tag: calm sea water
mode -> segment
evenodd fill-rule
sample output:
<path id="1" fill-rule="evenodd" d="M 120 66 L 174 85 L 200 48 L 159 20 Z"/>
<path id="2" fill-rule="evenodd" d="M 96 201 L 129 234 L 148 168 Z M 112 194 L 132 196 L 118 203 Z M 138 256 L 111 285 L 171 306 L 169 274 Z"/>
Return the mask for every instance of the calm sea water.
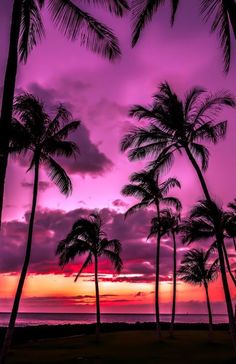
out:
<path id="1" fill-rule="evenodd" d="M 28 326 L 49 325 L 72 324 L 88 324 L 93 323 L 97 320 L 95 314 L 85 314 L 80 313 L 76 314 L 72 313 L 19 313 L 18 316 L 16 326 Z M 101 316 L 102 322 L 106 323 L 119 322 L 133 323 L 140 322 L 154 322 L 156 317 L 152 314 L 102 314 Z M 176 322 L 181 323 L 208 323 L 208 315 L 202 314 L 176 314 Z M 218 314 L 213 317 L 215 323 L 227 323 L 227 315 L 222 314 Z M 0 313 L 0 326 L 7 326 L 9 318 L 9 313 Z M 170 322 L 170 315 L 164 313 L 161 317 L 161 322 Z"/>

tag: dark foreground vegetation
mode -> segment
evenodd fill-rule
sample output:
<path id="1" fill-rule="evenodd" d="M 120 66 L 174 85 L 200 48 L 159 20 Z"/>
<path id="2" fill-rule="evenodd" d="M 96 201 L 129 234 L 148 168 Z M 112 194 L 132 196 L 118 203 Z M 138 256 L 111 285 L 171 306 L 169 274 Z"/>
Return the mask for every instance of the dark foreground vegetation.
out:
<path id="1" fill-rule="evenodd" d="M 220 364 L 228 364 L 235 363 L 234 353 L 226 325 L 220 325 L 215 327 L 214 338 L 214 343 L 210 344 L 207 341 L 207 325 L 199 325 L 181 324 L 177 325 L 178 329 L 173 340 L 169 336 L 169 332 L 164 330 L 163 335 L 163 341 L 157 343 L 155 331 L 153 331 L 154 324 L 146 323 L 141 324 L 105 324 L 101 327 L 104 332 L 100 342 L 96 342 L 95 335 L 83 335 L 94 332 L 94 325 L 70 325 L 17 328 L 15 332 L 15 342 L 9 356 L 9 364 L 45 363 L 43 364 L 63 363 L 150 363 L 167 364 L 184 363 L 193 364 L 197 363 Z M 31 340 L 23 343 L 19 341 L 25 340 L 31 336 Z M 81 331 L 81 335 L 77 334 Z"/>

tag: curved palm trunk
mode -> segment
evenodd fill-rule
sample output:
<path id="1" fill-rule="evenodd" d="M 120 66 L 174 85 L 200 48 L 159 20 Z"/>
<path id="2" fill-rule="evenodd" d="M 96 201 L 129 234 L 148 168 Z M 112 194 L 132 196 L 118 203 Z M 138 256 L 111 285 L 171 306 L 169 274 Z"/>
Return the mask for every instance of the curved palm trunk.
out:
<path id="1" fill-rule="evenodd" d="M 177 259 L 176 244 L 176 240 L 175 233 L 173 230 L 172 234 L 173 242 L 173 250 L 174 248 L 173 255 L 173 292 L 172 309 L 172 313 L 170 329 L 170 335 L 173 339 L 174 329 L 175 316 L 176 306 L 176 290 L 177 272 Z"/>
<path id="2" fill-rule="evenodd" d="M 11 344 L 16 320 L 21 297 L 24 284 L 27 273 L 31 253 L 32 241 L 34 221 L 36 208 L 38 189 L 39 167 L 39 161 L 35 165 L 35 174 L 34 179 L 33 196 L 31 214 L 29 223 L 27 243 L 25 257 L 20 277 L 14 301 L 9 323 L 6 334 L 4 340 L 0 358 L 0 364 L 5 364 L 7 357 Z"/>
<path id="3" fill-rule="evenodd" d="M 224 292 L 227 309 L 229 324 L 234 349 L 236 352 L 236 324 L 234 318 L 233 308 L 232 303 L 230 292 L 228 284 L 226 271 L 223 251 L 222 249 L 224 242 L 223 234 L 219 229 L 219 225 L 217 221 L 215 221 L 214 225 L 216 232 L 217 246 L 221 271 L 221 276 Z M 190 150 L 189 150 L 188 146 L 185 146 L 185 151 L 197 174 L 207 201 L 212 202 L 212 200 L 210 195 L 202 173 L 196 161 L 192 155 Z"/>
<path id="4" fill-rule="evenodd" d="M 100 335 L 100 301 L 99 292 L 98 275 L 98 259 L 96 254 L 95 256 L 95 282 L 96 300 L 96 314 L 97 318 L 96 329 L 96 340 L 99 341 Z"/>
<path id="5" fill-rule="evenodd" d="M 160 212 L 159 203 L 157 200 L 156 204 L 158 221 L 157 241 L 156 252 L 156 268 L 155 287 L 155 309 L 156 325 L 157 339 L 160 340 L 161 338 L 160 315 L 159 304 L 159 285 L 160 265 L 160 242 L 161 238 L 160 231 L 160 223 L 159 225 L 160 217 Z"/>
<path id="6" fill-rule="evenodd" d="M 227 268 L 231 278 L 235 286 L 236 286 L 236 280 L 231 270 L 231 269 L 230 265 L 227 251 L 224 242 L 222 246 L 223 247 L 223 251 L 226 263 Z"/>
<path id="7" fill-rule="evenodd" d="M 3 203 L 4 192 L 6 172 L 8 160 L 8 151 L 10 135 L 10 125 L 12 117 L 13 103 L 16 79 L 18 60 L 18 46 L 20 30 L 21 16 L 21 4 L 22 0 L 14 0 L 13 6 L 11 26 L 9 47 L 7 63 L 4 82 L 2 101 L 1 111 L 0 128 L 0 226 L 1 226 Z"/>
<path id="8" fill-rule="evenodd" d="M 206 295 L 207 306 L 209 319 L 209 327 L 208 340 L 211 344 L 213 340 L 213 325 L 212 314 L 210 302 L 208 288 L 208 286 L 207 282 L 204 282 L 204 286 Z"/>

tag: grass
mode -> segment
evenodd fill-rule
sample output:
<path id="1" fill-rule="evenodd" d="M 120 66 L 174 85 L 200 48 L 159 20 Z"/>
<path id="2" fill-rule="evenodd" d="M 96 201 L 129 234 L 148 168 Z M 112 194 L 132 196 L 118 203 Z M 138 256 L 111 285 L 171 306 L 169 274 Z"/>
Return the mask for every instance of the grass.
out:
<path id="1" fill-rule="evenodd" d="M 121 364 L 125 363 L 166 364 L 225 364 L 235 364 L 235 358 L 230 339 L 229 334 L 224 331 L 215 332 L 215 344 L 207 344 L 207 331 L 180 331 L 176 333 L 175 339 L 168 338 L 168 333 L 164 331 L 163 338 L 163 342 L 157 343 L 155 337 L 155 333 L 151 331 L 139 331 L 125 332 L 121 332 L 107 333 L 102 335 L 100 343 L 96 343 L 93 335 L 80 336 L 76 337 L 41 340 L 37 342 L 25 344 L 17 345 L 11 351 L 8 364 L 31 364 L 78 363 L 97 364 L 104 363 Z"/>

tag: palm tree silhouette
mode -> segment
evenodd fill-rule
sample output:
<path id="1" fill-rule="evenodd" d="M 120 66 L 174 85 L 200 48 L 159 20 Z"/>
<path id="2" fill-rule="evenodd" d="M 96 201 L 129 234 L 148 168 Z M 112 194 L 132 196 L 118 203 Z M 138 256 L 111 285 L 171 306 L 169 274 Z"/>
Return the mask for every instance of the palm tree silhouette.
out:
<path id="1" fill-rule="evenodd" d="M 26 62 L 30 52 L 38 43 L 44 35 L 44 28 L 41 16 L 41 9 L 47 4 L 54 24 L 68 39 L 74 41 L 80 38 L 80 44 L 94 52 L 99 54 L 111 60 L 116 59 L 121 53 L 117 37 L 113 33 L 108 27 L 80 8 L 83 3 L 91 5 L 91 0 L 78 0 L 79 7 L 71 0 L 14 0 L 12 14 L 8 56 L 7 61 L 3 91 L 1 110 L 0 129 L 0 226 L 1 224 L 3 203 L 5 179 L 8 160 L 10 133 L 10 126 L 12 118 L 13 102 L 17 72 L 18 64 L 18 60 Z M 122 16 L 125 10 L 129 8 L 126 0 L 97 0 L 92 2 L 95 5 L 99 5 L 104 7 L 117 16 Z"/>
<path id="2" fill-rule="evenodd" d="M 87 254 L 87 256 L 74 281 L 76 281 L 84 270 L 85 269 L 94 262 L 95 285 L 96 297 L 96 312 L 97 316 L 96 335 L 97 340 L 99 339 L 100 331 L 100 307 L 99 294 L 98 271 L 98 264 L 99 258 L 104 257 L 111 261 L 115 268 L 116 272 L 120 272 L 123 264 L 120 255 L 121 249 L 121 245 L 120 241 L 116 239 L 108 240 L 106 234 L 102 229 L 102 219 L 98 213 L 93 213 L 87 219 L 81 218 L 76 221 L 72 227 L 66 238 L 59 242 L 56 253 L 59 257 L 59 264 L 63 267 L 77 256 Z"/>
<path id="3" fill-rule="evenodd" d="M 132 0 L 131 5 L 132 14 L 133 18 L 133 25 L 132 42 L 132 46 L 134 47 L 138 41 L 142 32 L 145 27 L 152 19 L 154 14 L 158 11 L 159 7 L 165 3 L 165 0 L 150 0 L 144 1 L 136 0 Z M 179 4 L 179 0 L 170 0 L 172 8 L 171 23 L 173 25 L 175 18 L 177 9 Z"/>
<path id="4" fill-rule="evenodd" d="M 212 20 L 211 31 L 213 32 L 217 32 L 219 37 L 221 47 L 223 51 L 224 69 L 225 72 L 228 73 L 230 67 L 231 59 L 231 30 L 236 39 L 236 4 L 234 0 L 229 0 L 225 1 L 221 0 L 202 0 L 201 3 L 200 11 L 203 16 L 205 21 L 209 21 Z"/>
<path id="5" fill-rule="evenodd" d="M 191 211 L 189 220 L 186 220 L 182 227 L 181 224 L 181 230 L 183 230 L 185 234 L 184 242 L 192 242 L 201 239 L 211 238 L 215 239 L 216 233 L 215 224 L 215 220 L 217 220 L 221 231 L 225 232 L 229 224 L 228 219 L 228 214 L 223 211 L 216 203 L 205 201 L 200 201 Z M 227 251 L 225 245 L 224 238 L 228 236 L 224 234 L 221 241 L 222 249 L 224 253 L 224 258 L 225 258 L 228 271 L 235 286 L 236 286 L 236 279 L 233 274 L 230 267 Z M 214 241 L 211 246 L 212 249 L 217 249 L 217 241 Z"/>
<path id="6" fill-rule="evenodd" d="M 235 102 L 230 92 L 222 91 L 214 95 L 206 93 L 204 89 L 195 87 L 187 93 L 184 101 L 181 101 L 178 97 L 171 89 L 167 82 L 160 85 L 160 89 L 153 97 L 153 104 L 147 107 L 140 105 L 135 105 L 131 110 L 130 115 L 135 117 L 139 120 L 148 120 L 149 124 L 144 128 L 137 127 L 132 129 L 123 139 L 121 143 L 121 150 L 125 151 L 129 149 L 128 155 L 130 160 L 142 159 L 148 156 L 156 157 L 156 159 L 149 164 L 149 168 L 159 168 L 161 159 L 166 167 L 171 166 L 174 160 L 174 156 L 177 151 L 180 153 L 184 151 L 192 165 L 199 179 L 203 192 L 208 203 L 214 211 L 215 205 L 210 195 L 202 172 L 206 170 L 208 165 L 209 153 L 208 148 L 199 142 L 204 141 L 216 143 L 225 136 L 227 128 L 227 121 L 223 121 L 216 123 L 214 119 L 222 108 L 226 107 L 235 107 Z M 236 351 L 236 330 L 230 292 L 228 284 L 224 259 L 223 242 L 223 232 L 220 224 L 218 224 L 218 216 L 213 214 L 215 231 L 222 279 L 233 344 Z M 198 163 L 198 159 L 201 163 L 202 170 Z"/>
<path id="7" fill-rule="evenodd" d="M 177 276 L 177 252 L 176 239 L 176 235 L 179 231 L 180 214 L 177 212 L 174 213 L 172 209 L 168 208 L 169 209 L 163 209 L 160 213 L 160 220 L 158 223 L 157 217 L 153 218 L 150 231 L 150 236 L 157 234 L 158 228 L 159 223 L 160 225 L 161 235 L 164 236 L 164 235 L 171 236 L 173 241 L 173 289 L 172 310 L 170 330 L 170 337 L 173 338 L 174 334 L 175 313 L 176 311 L 176 298 Z"/>
<path id="8" fill-rule="evenodd" d="M 211 250 L 205 252 L 202 250 L 192 249 L 185 254 L 180 267 L 178 271 L 179 278 L 183 281 L 195 285 L 204 286 L 206 295 L 207 306 L 209 319 L 209 334 L 208 338 L 209 342 L 212 342 L 213 336 L 213 327 L 212 314 L 208 288 L 209 283 L 217 279 L 219 267 L 217 258 L 212 264 L 209 261 Z"/>
<path id="9" fill-rule="evenodd" d="M 159 181 L 159 174 L 156 170 L 148 171 L 144 171 L 132 174 L 130 178 L 131 183 L 124 186 L 122 190 L 122 194 L 126 196 L 133 196 L 141 200 L 140 202 L 134 205 L 127 210 L 125 217 L 126 217 L 138 210 L 144 208 L 151 206 L 155 206 L 157 215 L 157 220 L 160 221 L 160 205 L 170 206 L 174 206 L 179 211 L 181 207 L 180 201 L 176 198 L 167 196 L 170 189 L 176 187 L 181 188 L 180 182 L 175 178 L 168 178 L 166 181 L 162 182 Z M 159 300 L 159 282 L 160 260 L 160 247 L 161 237 L 162 233 L 160 228 L 160 224 L 158 224 L 157 235 L 156 258 L 156 270 L 155 293 L 155 304 L 156 326 L 157 335 L 158 341 L 161 337 L 160 319 Z"/>
<path id="10" fill-rule="evenodd" d="M 59 106 L 56 114 L 53 119 L 45 112 L 43 104 L 36 98 L 32 95 L 26 93 L 16 98 L 14 106 L 14 111 L 16 118 L 12 121 L 11 130 L 12 139 L 10 145 L 10 152 L 17 154 L 31 154 L 30 165 L 28 171 L 34 170 L 34 177 L 32 205 L 28 229 L 28 235 L 25 256 L 15 296 L 9 323 L 3 345 L 0 361 L 1 364 L 5 363 L 6 359 L 11 343 L 22 292 L 30 260 L 35 216 L 37 201 L 39 176 L 39 172 L 41 165 L 45 168 L 51 180 L 58 186 L 62 194 L 69 195 L 72 190 L 72 185 L 70 179 L 61 165 L 57 163 L 53 156 L 60 156 L 69 157 L 75 156 L 78 151 L 76 144 L 70 141 L 66 140 L 69 134 L 77 129 L 79 125 L 79 121 L 74 121 L 68 122 L 71 117 L 70 113 L 63 106 Z"/>
<path id="11" fill-rule="evenodd" d="M 235 252 L 236 250 L 236 201 L 234 198 L 234 201 L 228 204 L 228 208 L 229 207 L 231 211 L 230 210 L 227 214 L 226 229 L 226 233 L 229 238 L 232 238 L 234 246 Z"/>

